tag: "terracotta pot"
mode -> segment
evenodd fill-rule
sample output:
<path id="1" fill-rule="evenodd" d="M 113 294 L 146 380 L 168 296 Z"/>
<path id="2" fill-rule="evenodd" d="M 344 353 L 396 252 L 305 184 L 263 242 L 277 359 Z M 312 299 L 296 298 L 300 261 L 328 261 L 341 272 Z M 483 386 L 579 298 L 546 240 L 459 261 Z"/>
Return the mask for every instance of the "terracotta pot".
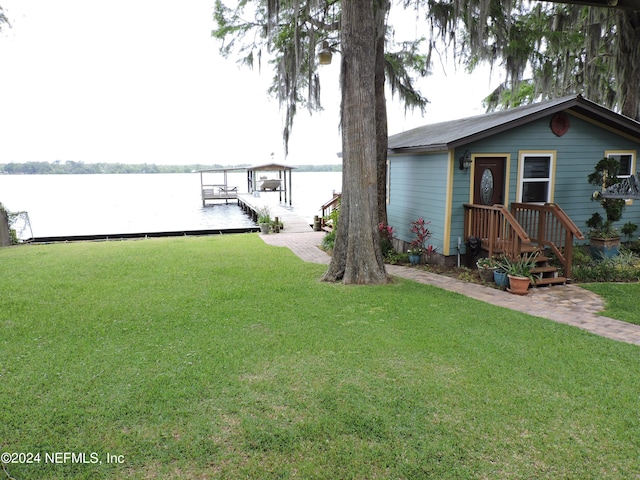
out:
<path id="1" fill-rule="evenodd" d="M 520 295 L 528 295 L 528 290 L 530 283 L 530 279 L 527 277 L 522 277 L 518 276 L 508 275 L 510 288 L 507 288 L 509 292 Z"/>

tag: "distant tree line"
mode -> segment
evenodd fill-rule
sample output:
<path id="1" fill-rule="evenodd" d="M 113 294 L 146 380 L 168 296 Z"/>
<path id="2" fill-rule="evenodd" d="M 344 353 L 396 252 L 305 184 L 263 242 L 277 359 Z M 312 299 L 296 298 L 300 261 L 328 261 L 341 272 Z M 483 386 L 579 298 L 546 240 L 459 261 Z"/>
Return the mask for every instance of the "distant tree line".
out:
<path id="1" fill-rule="evenodd" d="M 0 174 L 7 174 L 122 174 L 176 173 L 188 173 L 202 170 L 226 168 L 220 164 L 209 165 L 196 164 L 182 165 L 131 164 L 115 163 L 89 163 L 70 161 L 61 162 L 56 160 L 55 162 L 33 162 L 0 164 Z M 341 171 L 341 165 L 302 165 L 296 167 L 298 171 L 324 172 L 329 171 Z M 244 165 L 234 165 L 234 167 L 248 167 Z"/>
<path id="2" fill-rule="evenodd" d="M 342 172 L 342 164 L 327 164 L 325 165 L 301 165 L 295 166 L 296 170 L 302 172 Z"/>

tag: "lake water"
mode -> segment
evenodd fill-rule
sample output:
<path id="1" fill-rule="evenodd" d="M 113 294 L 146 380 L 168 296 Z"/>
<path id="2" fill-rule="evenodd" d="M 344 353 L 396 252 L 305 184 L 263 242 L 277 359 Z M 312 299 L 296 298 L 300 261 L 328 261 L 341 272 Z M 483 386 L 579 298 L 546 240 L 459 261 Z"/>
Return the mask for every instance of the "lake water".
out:
<path id="1" fill-rule="evenodd" d="M 200 194 L 200 175 L 196 173 L 184 174 L 74 175 L 0 175 L 0 200 L 10 212 L 28 211 L 34 237 L 94 235 L 212 229 L 244 228 L 256 225 L 234 202 L 202 205 Z M 314 216 L 320 214 L 320 206 L 332 198 L 333 191 L 341 192 L 341 172 L 297 172 L 292 173 L 291 209 L 311 224 Z M 246 191 L 246 173 L 229 174 L 228 185 L 239 187 L 239 192 Z M 279 203 L 278 193 L 261 192 L 261 197 L 271 199 L 274 205 Z M 31 232 L 27 230 L 20 238 L 31 238 Z"/>

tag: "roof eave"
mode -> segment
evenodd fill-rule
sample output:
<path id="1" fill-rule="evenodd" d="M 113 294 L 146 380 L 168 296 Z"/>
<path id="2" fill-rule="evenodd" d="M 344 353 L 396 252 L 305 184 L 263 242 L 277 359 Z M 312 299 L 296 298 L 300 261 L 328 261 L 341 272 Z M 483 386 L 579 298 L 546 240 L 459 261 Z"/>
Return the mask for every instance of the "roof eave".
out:
<path id="1" fill-rule="evenodd" d="M 400 155 L 410 153 L 436 153 L 446 151 L 450 148 L 449 144 L 433 144 L 431 145 L 419 145 L 407 147 L 393 148 L 388 148 L 388 155 Z"/>
<path id="2" fill-rule="evenodd" d="M 615 130 L 617 130 L 633 137 L 640 141 L 640 123 L 626 116 L 619 114 L 592 102 L 583 102 L 569 109 L 579 115 L 585 115 L 586 112 L 596 116 L 595 120 Z"/>
<path id="3" fill-rule="evenodd" d="M 402 147 L 389 148 L 389 154 L 395 155 L 440 152 L 452 149 L 499 134 L 560 112 L 566 111 L 578 116 L 582 115 L 602 124 L 613 130 L 617 131 L 640 141 L 640 122 L 636 121 L 586 99 L 580 95 L 569 97 L 558 102 L 551 103 L 543 108 L 537 109 L 521 116 L 469 134 L 449 141 L 425 145 L 414 145 Z"/>

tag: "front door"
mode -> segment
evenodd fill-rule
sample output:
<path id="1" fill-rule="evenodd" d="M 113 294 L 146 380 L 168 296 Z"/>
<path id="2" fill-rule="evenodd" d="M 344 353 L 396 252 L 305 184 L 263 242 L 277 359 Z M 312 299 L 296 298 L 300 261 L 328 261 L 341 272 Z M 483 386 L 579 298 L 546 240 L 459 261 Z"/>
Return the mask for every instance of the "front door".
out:
<path id="1" fill-rule="evenodd" d="M 505 157 L 476 157 L 474 161 L 475 165 L 473 204 L 480 205 L 492 205 L 504 203 L 504 187 Z"/>

